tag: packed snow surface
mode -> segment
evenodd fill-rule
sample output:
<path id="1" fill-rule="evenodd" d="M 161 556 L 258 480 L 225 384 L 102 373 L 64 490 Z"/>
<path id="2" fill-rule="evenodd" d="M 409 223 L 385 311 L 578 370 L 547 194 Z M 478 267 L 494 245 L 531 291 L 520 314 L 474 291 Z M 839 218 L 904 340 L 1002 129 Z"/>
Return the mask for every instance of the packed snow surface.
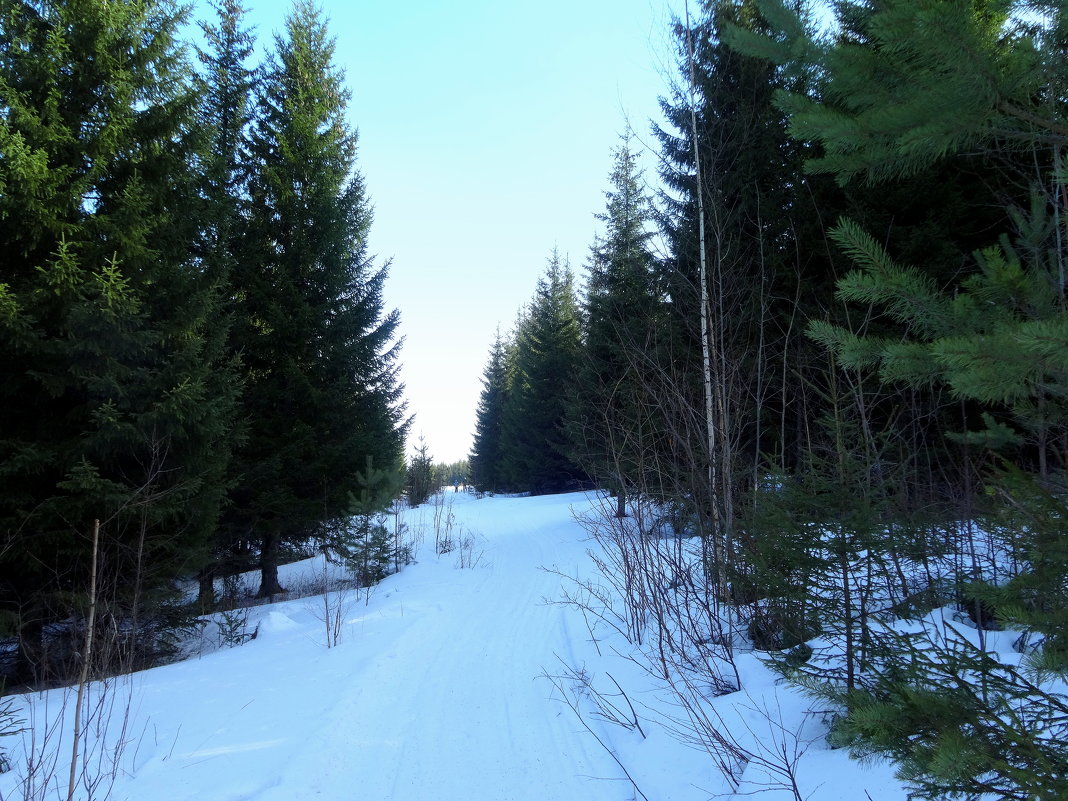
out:
<path id="1" fill-rule="evenodd" d="M 598 579 L 588 551 L 596 547 L 575 517 L 589 513 L 596 500 L 580 494 L 527 498 L 482 498 L 450 493 L 438 517 L 452 515 L 452 550 L 436 553 L 433 504 L 405 512 L 416 561 L 365 594 L 327 596 L 343 613 L 337 644 L 328 649 L 324 599 L 314 596 L 254 607 L 248 625 L 258 636 L 240 647 L 209 649 L 184 661 L 111 682 L 104 691 L 113 716 L 98 740 L 87 742 L 94 765 L 108 764 L 108 751 L 120 742 L 117 770 L 92 795 L 134 801 L 352 801 L 626 801 L 684 801 L 758 794 L 765 801 L 785 801 L 795 794 L 755 765 L 743 768 L 738 786 L 729 785 L 706 752 L 670 737 L 672 711 L 667 696 L 620 637 L 591 628 L 579 610 L 557 601 L 579 581 Z M 807 701 L 777 681 L 753 655 L 739 656 L 744 691 L 714 700 L 724 716 L 772 751 L 785 745 L 795 753 L 800 793 L 813 801 L 903 801 L 905 793 L 887 765 L 861 766 L 823 742 L 824 724 Z M 66 797 L 70 740 L 48 726 L 64 708 L 69 729 L 74 691 L 57 690 L 16 699 L 36 735 L 3 738 L 13 769 L 0 776 L 0 799 L 23 799 L 27 748 L 56 758 L 50 790 L 41 798 Z M 626 691 L 616 702 L 635 711 L 643 733 L 599 718 L 583 688 L 558 678 L 566 667 L 588 677 L 592 686 Z M 285 567 L 281 580 L 288 586 L 315 579 L 323 565 L 313 560 Z"/>

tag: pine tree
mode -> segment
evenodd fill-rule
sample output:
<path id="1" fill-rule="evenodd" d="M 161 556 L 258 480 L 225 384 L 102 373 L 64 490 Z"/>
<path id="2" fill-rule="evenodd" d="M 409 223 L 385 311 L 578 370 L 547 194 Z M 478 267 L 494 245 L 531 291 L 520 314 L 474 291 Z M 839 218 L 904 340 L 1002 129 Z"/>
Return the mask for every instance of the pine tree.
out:
<path id="1" fill-rule="evenodd" d="M 1032 433 L 1042 473 L 1050 456 L 1062 462 L 1056 429 L 1067 418 L 1059 406 L 1065 366 L 1057 355 L 1064 342 L 1065 250 L 1062 234 L 1064 194 L 1058 167 L 1061 148 L 1068 143 L 1068 104 L 1057 94 L 1058 79 L 1068 77 L 1061 55 L 1067 22 L 1063 8 L 1052 6 L 1047 28 L 1023 25 L 1009 3 L 948 3 L 935 8 L 909 0 L 893 0 L 873 9 L 843 5 L 843 12 L 860 18 L 869 42 L 842 41 L 817 54 L 828 74 L 823 102 L 784 94 L 782 104 L 793 111 L 792 128 L 797 135 L 818 136 L 828 154 L 809 163 L 809 170 L 833 172 L 841 182 L 858 174 L 877 182 L 926 169 L 967 149 L 1001 150 L 1014 173 L 1003 170 L 993 176 L 1004 182 L 1026 179 L 1038 167 L 1041 180 L 1032 185 L 1027 209 L 1018 207 L 1021 195 L 1006 190 L 1003 227 L 1013 226 L 1015 240 L 975 250 L 973 273 L 948 292 L 926 258 L 920 267 L 904 266 L 855 221 L 842 219 L 831 236 L 860 269 L 838 282 L 839 297 L 845 301 L 877 304 L 894 324 L 913 333 L 911 341 L 855 336 L 845 328 L 816 321 L 811 333 L 853 369 L 878 366 L 884 380 L 920 386 L 943 381 L 959 397 L 984 404 L 990 424 L 978 441 L 1017 439 L 990 415 L 1000 404 L 1009 406 L 1019 427 Z M 855 130 L 851 141 L 841 137 L 846 120 Z M 1031 151 L 1024 160 L 1012 154 L 1022 147 Z M 984 82 L 973 81 L 976 73 L 988 76 Z M 918 62 L 930 68 L 910 70 Z"/>
<path id="2" fill-rule="evenodd" d="M 250 148 L 253 165 L 249 183 L 249 224 L 233 274 L 238 301 L 234 340 L 245 365 L 244 415 L 248 425 L 248 441 L 239 453 L 240 472 L 227 519 L 229 529 L 261 543 L 262 596 L 281 592 L 277 574 L 280 545 L 312 537 L 320 526 L 347 513 L 347 500 L 369 456 L 378 470 L 399 467 L 406 428 L 397 371 L 399 314 L 383 311 L 382 289 L 388 271 L 374 266 L 366 248 L 372 215 L 362 177 L 355 171 L 356 135 L 346 120 L 348 93 L 333 60 L 334 46 L 321 13 L 311 2 L 300 2 L 287 18 L 285 35 L 276 37 L 275 50 L 260 89 Z"/>
<path id="3" fill-rule="evenodd" d="M 1034 3 L 1009 0 L 951 0 L 940 4 L 919 0 L 885 0 L 879 3 L 845 2 L 838 5 L 839 16 L 854 34 L 823 46 L 795 39 L 783 45 L 817 63 L 826 78 L 818 98 L 789 92 L 780 98 L 791 119 L 791 130 L 798 139 L 817 139 L 825 149 L 824 155 L 809 161 L 810 172 L 832 172 L 842 184 L 857 176 L 875 182 L 924 170 L 946 157 L 980 148 L 1029 151 L 1037 142 L 1055 146 L 1067 135 L 1064 97 L 1058 90 L 1065 77 L 1063 4 L 1055 1 Z M 779 0 L 764 1 L 765 9 L 782 8 Z"/>
<path id="4" fill-rule="evenodd" d="M 506 360 L 506 346 L 498 328 L 482 378 L 483 385 L 476 414 L 476 428 L 472 451 L 470 457 L 471 483 L 481 492 L 494 492 L 506 485 L 503 459 L 502 424 L 505 405 L 509 387 Z"/>
<path id="5" fill-rule="evenodd" d="M 6 261 L 0 292 L 0 347 L 5 355 L 0 372 L 0 406 L 6 423 L 0 441 L 0 605 L 21 639 L 21 678 L 40 677 L 40 636 L 45 624 L 74 613 L 88 574 L 89 533 L 96 518 L 103 524 L 101 563 L 112 573 L 114 614 L 139 624 L 149 596 L 198 567 L 217 516 L 230 441 L 233 395 L 214 383 L 220 355 L 211 334 L 218 303 L 218 286 L 195 259 L 204 210 L 195 169 L 202 151 L 190 78 L 176 35 L 184 15 L 171 1 L 117 4 L 57 0 L 37 3 L 4 2 L 0 9 L 0 238 Z"/>

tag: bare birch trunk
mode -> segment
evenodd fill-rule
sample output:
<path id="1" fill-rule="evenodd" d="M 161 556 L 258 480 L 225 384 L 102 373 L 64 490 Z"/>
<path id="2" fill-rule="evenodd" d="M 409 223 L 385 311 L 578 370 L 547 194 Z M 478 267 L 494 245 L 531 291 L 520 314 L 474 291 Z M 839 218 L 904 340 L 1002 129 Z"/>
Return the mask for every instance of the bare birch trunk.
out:
<path id="1" fill-rule="evenodd" d="M 723 523 L 720 512 L 720 500 L 715 496 L 721 491 L 717 457 L 716 406 L 713 400 L 712 356 L 710 345 L 710 302 L 708 294 L 708 265 L 705 227 L 704 190 L 698 142 L 698 133 L 696 115 L 696 77 L 694 63 L 695 59 L 688 1 L 685 5 L 686 36 L 690 83 L 690 113 L 694 160 L 698 214 L 700 302 L 700 315 L 704 396 L 705 428 L 708 453 L 708 483 L 711 494 L 710 500 L 712 520 L 712 557 L 716 572 L 720 595 L 724 593 L 726 588 L 725 551 L 723 539 Z"/>

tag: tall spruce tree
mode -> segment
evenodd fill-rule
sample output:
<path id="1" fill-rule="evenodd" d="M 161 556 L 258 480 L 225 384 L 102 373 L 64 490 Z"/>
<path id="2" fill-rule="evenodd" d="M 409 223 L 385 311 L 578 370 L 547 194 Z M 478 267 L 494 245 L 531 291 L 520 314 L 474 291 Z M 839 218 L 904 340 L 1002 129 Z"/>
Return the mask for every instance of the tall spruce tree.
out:
<path id="1" fill-rule="evenodd" d="M 279 35 L 260 90 L 251 140 L 248 227 L 233 274 L 237 300 L 234 341 L 242 355 L 245 372 L 243 410 L 248 429 L 247 442 L 239 452 L 239 473 L 226 522 L 233 535 L 259 543 L 262 569 L 261 596 L 281 592 L 277 577 L 280 545 L 305 540 L 330 521 L 348 514 L 348 501 L 370 456 L 375 469 L 400 469 L 406 427 L 397 372 L 399 315 L 383 310 L 382 291 L 388 268 L 375 268 L 366 246 L 372 215 L 362 178 L 356 170 L 356 134 L 346 119 L 348 93 L 341 73 L 333 64 L 334 45 L 321 12 L 312 2 L 299 2 L 286 19 L 285 35 Z"/>
<path id="2" fill-rule="evenodd" d="M 0 410 L 5 420 L 0 442 L 0 599 L 6 627 L 20 636 L 20 678 L 41 677 L 41 634 L 46 623 L 75 613 L 88 579 L 91 531 L 97 518 L 102 522 L 101 564 L 107 567 L 115 616 L 139 620 L 148 592 L 197 567 L 218 515 L 234 397 L 215 383 L 220 354 L 212 341 L 219 287 L 195 256 L 204 212 L 196 169 L 202 146 L 188 68 L 175 37 L 184 14 L 169 0 L 109 4 L 71 0 L 28 3 L 7 0 L 0 5 L 0 244 L 6 257 L 0 290 Z"/>
<path id="3" fill-rule="evenodd" d="M 570 395 L 573 390 L 581 349 L 579 310 L 573 287 L 573 276 L 567 263 L 554 250 L 544 276 L 540 279 L 528 313 L 518 330 L 516 340 L 515 367 L 502 424 L 504 434 L 506 471 L 515 488 L 534 493 L 560 491 L 586 475 L 568 456 L 572 449 L 566 431 L 566 421 Z"/>
<path id="4" fill-rule="evenodd" d="M 503 460 L 502 423 L 507 394 L 509 390 L 508 382 L 506 346 L 498 328 L 483 374 L 481 395 L 476 413 L 476 428 L 470 460 L 470 482 L 481 492 L 494 492 L 506 485 Z"/>
<path id="5" fill-rule="evenodd" d="M 210 347 L 221 356 L 215 374 L 215 393 L 222 395 L 239 393 L 242 379 L 238 355 L 231 342 L 234 307 L 230 279 L 240 248 L 246 219 L 248 163 L 248 132 L 252 111 L 252 93 L 256 80 L 256 71 L 246 65 L 253 52 L 254 37 L 244 23 L 246 11 L 240 0 L 219 0 L 210 4 L 216 15 L 214 24 L 201 22 L 206 47 L 197 50 L 202 70 L 196 81 L 201 98 L 199 114 L 207 141 L 203 162 L 203 193 L 208 205 L 200 245 L 200 256 L 206 277 L 214 283 L 223 301 L 210 332 Z M 214 579 L 218 569 L 218 559 L 236 544 L 226 526 L 218 526 L 215 537 L 214 556 L 201 569 L 199 601 L 203 610 L 209 610 L 214 602 Z M 233 448 L 244 438 L 245 422 L 235 419 L 233 429 Z M 233 470 L 228 470 L 227 481 L 219 489 L 226 489 L 233 482 Z"/>
<path id="6" fill-rule="evenodd" d="M 197 79 L 202 99 L 199 111 L 210 143 L 204 160 L 205 193 L 210 203 L 205 259 L 223 284 L 228 278 L 239 240 L 248 173 L 248 129 L 252 116 L 252 93 L 256 83 L 256 71 L 246 65 L 254 50 L 254 34 L 243 24 L 247 11 L 240 0 L 213 0 L 211 6 L 218 18 L 214 24 L 200 23 L 206 46 L 197 50 L 203 73 Z"/>
<path id="7" fill-rule="evenodd" d="M 660 304 L 654 288 L 653 259 L 649 246 L 653 208 L 643 190 L 641 174 L 628 132 L 615 152 L 605 211 L 596 216 L 604 225 L 604 231 L 591 248 L 584 317 L 584 345 L 568 427 L 576 462 L 617 492 L 618 514 L 624 514 L 627 487 L 637 485 L 656 405 L 651 399 L 654 383 L 650 363 L 656 359 L 655 334 L 660 315 Z"/>

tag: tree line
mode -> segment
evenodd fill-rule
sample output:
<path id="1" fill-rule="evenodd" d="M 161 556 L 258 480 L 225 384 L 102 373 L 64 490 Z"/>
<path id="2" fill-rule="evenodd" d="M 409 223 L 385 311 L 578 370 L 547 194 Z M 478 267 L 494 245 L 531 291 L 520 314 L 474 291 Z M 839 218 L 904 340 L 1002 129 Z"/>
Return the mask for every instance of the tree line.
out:
<path id="1" fill-rule="evenodd" d="M 822 629 L 844 653 L 840 671 L 791 666 L 792 675 L 843 709 L 832 735 L 859 753 L 892 755 L 923 797 L 1047 798 L 1068 760 L 1048 728 L 1060 701 L 1028 707 L 1040 683 L 977 653 L 931 655 L 886 632 L 883 600 L 899 614 L 914 614 L 951 602 L 978 629 L 1014 624 L 1027 633 L 1026 663 L 1038 671 L 1068 669 L 1068 532 L 1064 530 L 1068 444 L 1068 312 L 1065 297 L 1068 238 L 1065 146 L 1068 142 L 1068 22 L 1064 3 L 1003 0 L 841 0 L 825 8 L 786 0 L 704 0 L 694 16 L 675 21 L 677 77 L 661 103 L 663 122 L 653 126 L 659 183 L 649 189 L 636 166 L 630 138 L 618 147 L 582 293 L 555 257 L 511 335 L 495 339 L 484 374 L 471 465 L 474 484 L 486 490 L 547 491 L 583 476 L 616 493 L 621 517 L 631 496 L 655 504 L 675 531 L 701 537 L 704 570 L 758 649 L 792 653 Z M 998 544 L 999 557 L 976 546 L 978 530 Z M 933 576 L 937 560 L 953 562 L 951 576 Z M 967 676 L 980 676 L 983 690 L 972 692 Z"/>
<path id="2" fill-rule="evenodd" d="M 17 682 L 39 681 L 69 668 L 57 642 L 57 624 L 84 617 L 94 520 L 100 523 L 101 584 L 116 645 L 147 661 L 164 645 L 163 632 L 187 611 L 176 591 L 179 578 L 200 577 L 200 610 L 212 609 L 215 576 L 259 564 L 262 596 L 283 592 L 276 572 L 285 550 L 335 527 L 367 498 L 368 483 L 400 485 L 407 421 L 398 378 L 398 313 L 384 308 L 382 294 L 388 265 L 376 264 L 366 245 L 373 212 L 357 164 L 357 137 L 347 118 L 348 94 L 322 11 L 306 0 L 295 3 L 261 64 L 250 64 L 255 40 L 240 0 L 217 0 L 194 45 L 190 42 L 188 9 L 170 0 L 107 4 L 88 0 L 3 0 L 0 13 L 0 415 L 0 632 L 19 644 L 5 672 Z"/>

